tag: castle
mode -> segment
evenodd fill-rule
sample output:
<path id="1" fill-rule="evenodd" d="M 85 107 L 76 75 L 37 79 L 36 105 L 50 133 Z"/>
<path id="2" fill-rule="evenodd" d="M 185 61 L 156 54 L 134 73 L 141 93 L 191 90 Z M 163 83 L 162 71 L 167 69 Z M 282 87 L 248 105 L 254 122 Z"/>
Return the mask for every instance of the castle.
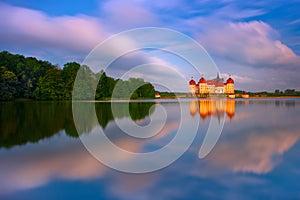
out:
<path id="1" fill-rule="evenodd" d="M 189 81 L 189 91 L 190 95 L 200 97 L 212 97 L 216 96 L 220 97 L 221 96 L 225 96 L 230 98 L 234 98 L 235 97 L 234 90 L 234 80 L 233 80 L 230 75 L 226 82 L 224 82 L 224 79 L 219 77 L 218 73 L 216 78 L 211 80 L 207 80 L 202 76 L 198 82 L 198 83 L 195 82 L 193 78 Z"/>

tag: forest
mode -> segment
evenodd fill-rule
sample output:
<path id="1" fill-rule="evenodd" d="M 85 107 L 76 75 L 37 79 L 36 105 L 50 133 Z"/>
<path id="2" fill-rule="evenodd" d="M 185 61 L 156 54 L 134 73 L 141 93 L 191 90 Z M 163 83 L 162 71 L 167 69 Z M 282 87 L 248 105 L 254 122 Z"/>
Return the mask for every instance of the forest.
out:
<path id="1" fill-rule="evenodd" d="M 68 62 L 61 68 L 46 61 L 39 60 L 33 57 L 27 57 L 17 54 L 12 54 L 6 51 L 2 51 L 0 54 L 0 101 L 11 101 L 17 99 L 50 100 L 72 100 L 73 87 L 76 76 L 83 77 L 88 77 L 85 82 L 78 85 L 76 92 L 76 99 L 94 99 L 98 100 L 107 99 L 111 99 L 115 86 L 117 86 L 113 98 L 129 98 L 134 99 L 149 98 L 153 98 L 155 94 L 154 86 L 150 83 L 138 78 L 131 78 L 128 80 L 115 79 L 106 75 L 104 71 L 97 73 L 92 72 L 88 66 L 82 66 L 78 63 L 74 62 Z M 89 90 L 92 85 L 96 86 L 96 94 L 94 95 Z M 100 80 L 97 82 L 94 80 Z"/>

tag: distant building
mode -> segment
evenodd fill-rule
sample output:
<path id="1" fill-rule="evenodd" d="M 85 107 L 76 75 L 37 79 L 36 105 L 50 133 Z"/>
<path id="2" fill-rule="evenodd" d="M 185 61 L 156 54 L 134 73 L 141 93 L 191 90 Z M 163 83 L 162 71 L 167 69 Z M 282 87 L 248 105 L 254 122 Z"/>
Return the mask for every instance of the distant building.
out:
<path id="1" fill-rule="evenodd" d="M 242 98 L 249 98 L 249 94 L 242 94 Z"/>
<path id="2" fill-rule="evenodd" d="M 201 97 L 218 96 L 226 95 L 227 97 L 234 98 L 234 80 L 233 80 L 230 75 L 226 82 L 224 82 L 224 79 L 219 77 L 218 73 L 216 78 L 211 80 L 206 80 L 202 75 L 197 84 L 193 79 L 193 77 L 189 82 L 189 93 L 193 96 Z"/>

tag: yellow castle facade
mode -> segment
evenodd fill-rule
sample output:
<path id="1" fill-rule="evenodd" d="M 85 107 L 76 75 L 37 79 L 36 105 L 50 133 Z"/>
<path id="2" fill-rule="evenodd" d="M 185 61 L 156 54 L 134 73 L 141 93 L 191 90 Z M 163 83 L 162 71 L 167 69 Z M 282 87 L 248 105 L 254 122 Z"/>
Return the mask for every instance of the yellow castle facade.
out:
<path id="1" fill-rule="evenodd" d="M 202 97 L 217 96 L 226 95 L 227 97 L 234 98 L 234 80 L 233 80 L 230 75 L 226 82 L 224 82 L 224 79 L 219 77 L 219 73 L 216 78 L 211 80 L 206 80 L 202 75 L 197 84 L 193 78 L 189 81 L 189 93 L 193 96 Z"/>

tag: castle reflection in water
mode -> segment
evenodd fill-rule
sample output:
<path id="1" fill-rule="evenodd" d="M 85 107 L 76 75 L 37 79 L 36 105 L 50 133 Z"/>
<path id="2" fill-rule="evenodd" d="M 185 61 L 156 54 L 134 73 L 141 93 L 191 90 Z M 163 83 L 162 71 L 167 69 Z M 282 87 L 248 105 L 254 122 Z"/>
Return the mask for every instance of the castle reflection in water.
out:
<path id="1" fill-rule="evenodd" d="M 212 100 L 203 99 L 199 100 L 191 100 L 190 103 L 190 114 L 193 118 L 198 112 L 203 121 L 208 117 L 212 116 L 217 117 L 224 115 L 226 113 L 230 120 L 234 117 L 235 113 L 235 100 L 227 100 L 229 99 L 223 100 Z"/>

